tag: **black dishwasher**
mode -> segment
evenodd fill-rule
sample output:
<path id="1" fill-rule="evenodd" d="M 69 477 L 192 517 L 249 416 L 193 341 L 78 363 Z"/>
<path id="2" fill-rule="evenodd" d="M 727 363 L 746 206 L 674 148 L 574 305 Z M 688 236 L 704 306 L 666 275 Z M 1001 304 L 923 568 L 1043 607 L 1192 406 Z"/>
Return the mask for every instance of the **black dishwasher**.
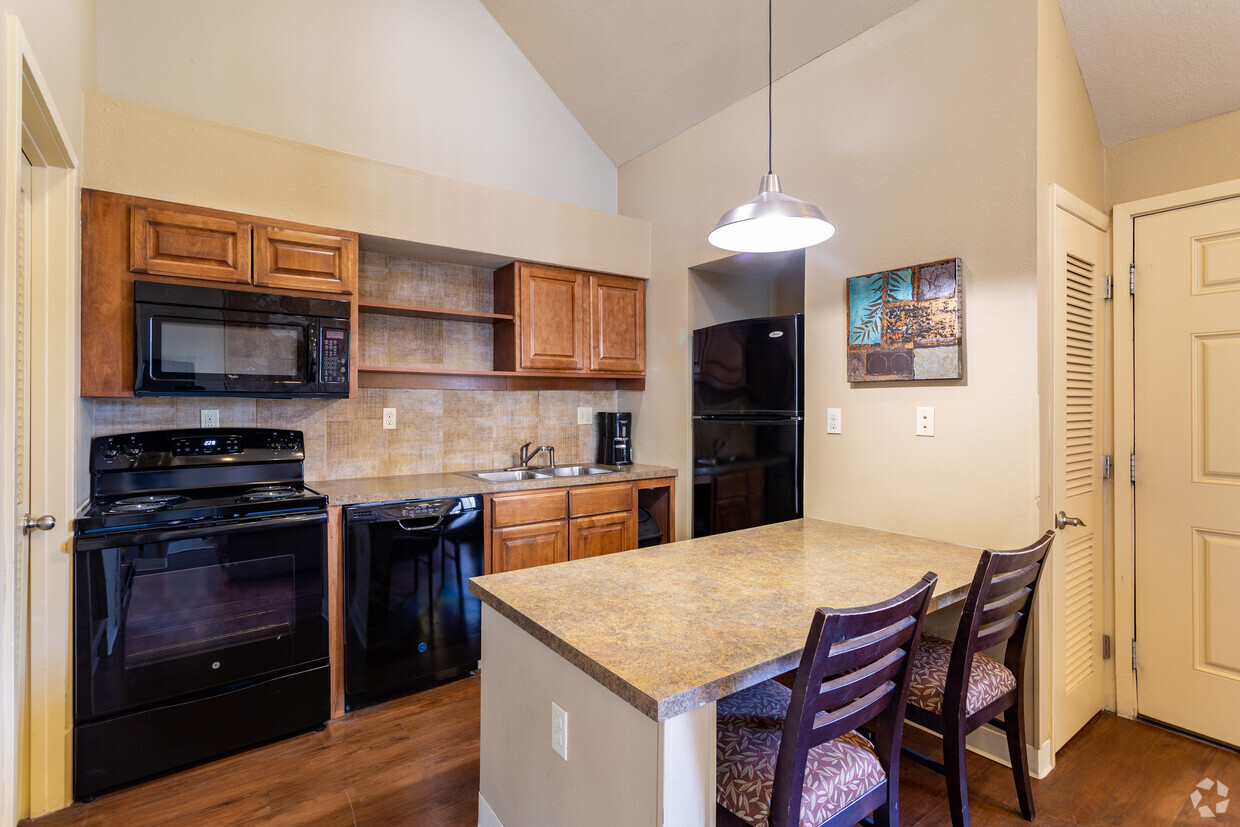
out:
<path id="1" fill-rule="evenodd" d="M 468 579 L 484 573 L 484 536 L 480 495 L 439 499 L 350 506 L 344 509 L 344 560 L 346 624 L 345 667 L 345 706 L 355 707 L 466 675 L 476 669 L 480 655 L 481 611 L 480 601 L 468 592 Z"/>

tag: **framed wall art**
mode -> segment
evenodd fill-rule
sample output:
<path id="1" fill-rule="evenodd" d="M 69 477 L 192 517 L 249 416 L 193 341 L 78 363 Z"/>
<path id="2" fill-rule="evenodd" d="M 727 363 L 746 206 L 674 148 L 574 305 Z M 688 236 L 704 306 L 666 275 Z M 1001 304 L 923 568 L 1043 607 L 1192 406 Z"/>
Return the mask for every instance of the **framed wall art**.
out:
<path id="1" fill-rule="evenodd" d="M 847 359 L 847 381 L 854 382 L 959 379 L 962 375 L 962 352 L 961 259 L 956 258 L 921 264 L 847 279 L 848 318 Z"/>

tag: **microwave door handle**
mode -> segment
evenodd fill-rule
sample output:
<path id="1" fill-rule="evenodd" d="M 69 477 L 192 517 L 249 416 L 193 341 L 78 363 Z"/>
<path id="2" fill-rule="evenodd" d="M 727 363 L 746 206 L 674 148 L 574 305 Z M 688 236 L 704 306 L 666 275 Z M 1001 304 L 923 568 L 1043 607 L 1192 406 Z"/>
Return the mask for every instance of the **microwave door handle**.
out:
<path id="1" fill-rule="evenodd" d="M 312 328 L 309 337 L 308 373 L 307 378 L 308 383 L 317 385 L 319 380 L 318 375 L 318 337 L 316 329 Z"/>

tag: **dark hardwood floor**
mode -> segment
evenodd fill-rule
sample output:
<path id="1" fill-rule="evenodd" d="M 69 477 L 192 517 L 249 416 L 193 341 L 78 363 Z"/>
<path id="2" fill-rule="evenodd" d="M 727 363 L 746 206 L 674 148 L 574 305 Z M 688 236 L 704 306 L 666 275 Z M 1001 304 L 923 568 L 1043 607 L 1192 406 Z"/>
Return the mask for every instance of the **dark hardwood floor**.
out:
<path id="1" fill-rule="evenodd" d="M 234 824 L 333 825 L 476 825 L 479 739 L 479 678 L 473 677 L 409 697 L 350 713 L 321 732 L 301 735 L 116 792 L 23 824 L 36 825 L 230 825 Z M 1158 825 L 1240 823 L 1240 805 L 1205 823 L 1189 799 L 1197 783 L 1207 777 L 1240 791 L 1240 754 L 1142 723 L 1100 714 L 1059 754 L 1056 771 L 1033 785 L 1038 825 Z M 1028 824 L 1019 815 L 1010 770 L 970 753 L 969 770 L 972 823 L 979 826 Z M 929 827 L 950 824 L 943 778 L 906 759 L 901 766 L 902 824 Z M 935 739 L 909 729 L 909 743 L 933 755 Z M 1217 803 L 1212 790 L 1201 803 Z"/>

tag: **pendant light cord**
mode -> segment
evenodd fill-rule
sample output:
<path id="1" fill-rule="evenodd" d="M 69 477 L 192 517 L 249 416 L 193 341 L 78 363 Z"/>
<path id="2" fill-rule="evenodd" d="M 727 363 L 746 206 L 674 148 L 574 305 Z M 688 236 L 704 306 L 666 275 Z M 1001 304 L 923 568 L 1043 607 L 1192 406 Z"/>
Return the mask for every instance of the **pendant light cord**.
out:
<path id="1" fill-rule="evenodd" d="M 773 174 L 773 153 L 772 149 L 773 109 L 772 99 L 773 89 L 773 0 L 768 0 L 768 174 Z"/>

